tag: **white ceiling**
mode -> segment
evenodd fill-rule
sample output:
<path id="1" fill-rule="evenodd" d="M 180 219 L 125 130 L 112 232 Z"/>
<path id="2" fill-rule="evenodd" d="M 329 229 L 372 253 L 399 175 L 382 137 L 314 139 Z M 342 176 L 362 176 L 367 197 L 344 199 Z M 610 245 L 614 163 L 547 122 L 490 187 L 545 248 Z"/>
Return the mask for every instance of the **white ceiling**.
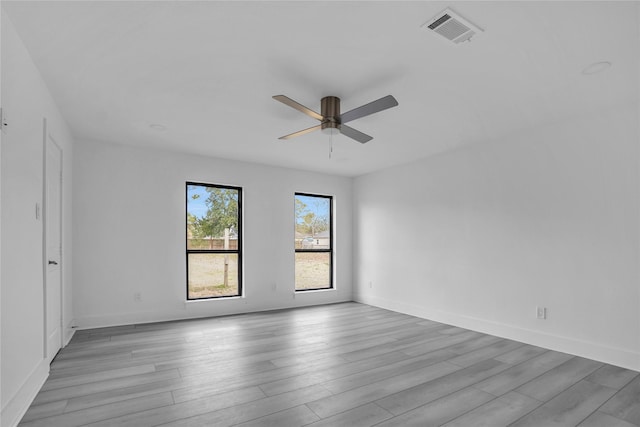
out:
<path id="1" fill-rule="evenodd" d="M 79 142 L 87 139 L 163 149 L 350 176 L 355 176 L 421 158 L 464 145 L 477 143 L 595 111 L 638 102 L 638 2 L 411 2 L 389 1 L 321 2 L 117 1 L 2 1 L 3 8 L 21 36 Z M 343 112 L 392 93 L 400 106 L 350 123 L 352 127 L 375 137 L 364 146 L 344 136 L 333 137 L 333 155 L 329 159 L 330 137 L 317 131 L 285 142 L 277 137 L 318 124 L 314 120 L 270 98 L 281 93 L 319 112 L 321 96 L 340 96 Z M 486 31 L 469 43 L 455 45 L 419 26 L 448 6 Z M 612 67 L 600 74 L 582 75 L 583 68 L 597 61 L 611 61 Z M 149 125 L 162 125 L 166 130 L 156 130 Z"/>

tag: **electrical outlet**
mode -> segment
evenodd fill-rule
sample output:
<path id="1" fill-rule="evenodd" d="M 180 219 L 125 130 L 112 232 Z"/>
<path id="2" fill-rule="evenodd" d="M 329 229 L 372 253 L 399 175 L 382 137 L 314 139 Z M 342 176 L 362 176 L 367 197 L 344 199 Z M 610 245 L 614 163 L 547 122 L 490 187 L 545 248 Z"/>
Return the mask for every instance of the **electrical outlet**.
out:
<path id="1" fill-rule="evenodd" d="M 142 297 L 140 292 L 135 292 L 134 295 L 134 301 L 136 302 L 140 302 L 142 301 Z"/>
<path id="2" fill-rule="evenodd" d="M 369 283 L 369 288 L 371 289 L 373 287 L 373 283 L 371 280 Z"/>
<path id="3" fill-rule="evenodd" d="M 0 108 L 0 130 L 4 133 L 6 133 L 6 130 L 8 125 L 6 119 L 6 113 L 4 109 L 2 108 Z"/>
<path id="4" fill-rule="evenodd" d="M 536 315 L 537 319 L 546 319 L 547 315 L 547 311 L 546 307 L 537 307 L 536 310 Z"/>

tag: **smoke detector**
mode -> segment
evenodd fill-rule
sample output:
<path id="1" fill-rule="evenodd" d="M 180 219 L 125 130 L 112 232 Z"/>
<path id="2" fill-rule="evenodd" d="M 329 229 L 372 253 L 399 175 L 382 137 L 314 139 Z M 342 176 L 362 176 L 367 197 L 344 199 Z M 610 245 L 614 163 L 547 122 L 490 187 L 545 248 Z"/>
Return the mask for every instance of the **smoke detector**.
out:
<path id="1" fill-rule="evenodd" d="M 440 35 L 455 44 L 458 44 L 465 41 L 469 41 L 475 35 L 483 32 L 483 30 L 451 10 L 452 9 L 446 9 L 441 12 L 421 26 L 429 31 L 432 31 Z"/>

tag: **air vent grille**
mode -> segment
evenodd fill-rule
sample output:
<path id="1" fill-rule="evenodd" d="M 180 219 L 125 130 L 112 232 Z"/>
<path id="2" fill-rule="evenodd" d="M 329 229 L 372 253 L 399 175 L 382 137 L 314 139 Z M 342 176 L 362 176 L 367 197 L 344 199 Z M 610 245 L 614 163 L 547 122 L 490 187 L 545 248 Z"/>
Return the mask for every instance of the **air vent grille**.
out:
<path id="1" fill-rule="evenodd" d="M 450 19 L 450 16 L 447 14 L 445 14 L 436 21 L 429 25 L 428 24 L 428 28 L 435 30 L 435 29 L 446 21 Z"/>
<path id="2" fill-rule="evenodd" d="M 449 9 L 447 9 L 440 13 L 423 25 L 423 26 L 444 37 L 448 40 L 456 44 L 469 40 L 476 34 L 483 31 L 483 30 L 466 20 Z"/>

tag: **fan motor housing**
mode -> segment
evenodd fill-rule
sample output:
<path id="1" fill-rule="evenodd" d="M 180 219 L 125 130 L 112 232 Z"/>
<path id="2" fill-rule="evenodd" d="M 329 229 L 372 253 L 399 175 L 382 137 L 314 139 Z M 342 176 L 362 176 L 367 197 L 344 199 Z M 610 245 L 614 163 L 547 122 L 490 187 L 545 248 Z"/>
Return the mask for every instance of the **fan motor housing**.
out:
<path id="1" fill-rule="evenodd" d="M 333 96 L 328 96 L 321 99 L 321 114 L 324 119 L 321 124 L 321 130 L 330 129 L 337 129 L 340 124 L 340 98 Z"/>

